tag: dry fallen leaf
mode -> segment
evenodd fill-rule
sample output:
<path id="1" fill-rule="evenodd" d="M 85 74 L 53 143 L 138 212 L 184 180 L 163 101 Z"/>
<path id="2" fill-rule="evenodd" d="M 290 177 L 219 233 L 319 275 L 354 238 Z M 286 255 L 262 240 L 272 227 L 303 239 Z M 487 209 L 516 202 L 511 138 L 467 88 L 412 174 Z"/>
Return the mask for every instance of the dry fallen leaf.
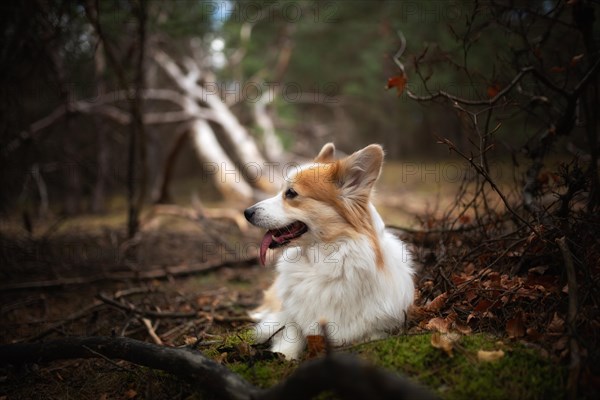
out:
<path id="1" fill-rule="evenodd" d="M 473 275 L 476 269 L 474 263 L 470 262 L 464 267 L 463 272 L 467 275 Z"/>
<path id="2" fill-rule="evenodd" d="M 540 266 L 529 268 L 528 272 L 532 273 L 536 273 L 540 275 L 543 275 L 549 268 L 549 266 L 547 265 L 542 265 Z"/>
<path id="3" fill-rule="evenodd" d="M 489 98 L 493 98 L 496 96 L 497 96 L 501 89 L 501 87 L 499 83 L 492 83 L 487 89 L 487 94 Z"/>
<path id="4" fill-rule="evenodd" d="M 307 358 L 311 359 L 316 357 L 324 353 L 326 348 L 325 338 L 321 335 L 309 335 L 306 337 L 307 341 Z"/>
<path id="5" fill-rule="evenodd" d="M 431 345 L 435 348 L 441 349 L 443 351 L 450 357 L 453 357 L 453 352 L 454 344 L 460 339 L 460 335 L 456 333 L 451 333 L 443 334 L 438 332 L 432 333 L 431 341 Z"/>
<path id="6" fill-rule="evenodd" d="M 556 351 L 560 351 L 566 349 L 569 340 L 568 336 L 564 335 L 566 336 L 561 336 L 553 345 L 553 349 Z"/>
<path id="7" fill-rule="evenodd" d="M 521 312 L 518 312 L 515 317 L 507 321 L 506 326 L 506 331 L 509 338 L 516 338 L 520 337 L 525 336 L 525 328 Z"/>
<path id="8" fill-rule="evenodd" d="M 482 298 L 475 307 L 473 311 L 476 312 L 483 312 L 489 310 L 494 304 L 494 302 L 490 300 L 483 298 Z"/>
<path id="9" fill-rule="evenodd" d="M 184 340 L 185 345 L 190 346 L 194 345 L 198 342 L 198 338 L 194 336 L 186 336 L 185 335 Z"/>
<path id="10" fill-rule="evenodd" d="M 474 300 L 478 298 L 478 294 L 476 290 L 472 289 L 465 291 L 465 299 L 470 303 Z"/>
<path id="11" fill-rule="evenodd" d="M 564 319 L 560 318 L 556 312 L 555 312 L 553 316 L 553 317 L 552 321 L 548 324 L 547 331 L 551 333 L 561 333 L 564 331 L 565 327 L 565 323 Z"/>
<path id="12" fill-rule="evenodd" d="M 526 333 L 529 339 L 532 340 L 538 340 L 540 339 L 542 335 L 541 334 L 537 329 L 533 328 L 529 327 L 531 328 L 527 328 Z"/>
<path id="13" fill-rule="evenodd" d="M 407 80 L 406 76 L 402 73 L 401 74 L 390 78 L 388 80 L 386 88 L 389 89 L 395 87 L 397 90 L 398 97 L 399 96 L 403 93 L 407 82 Z"/>
<path id="14" fill-rule="evenodd" d="M 447 320 L 443 318 L 439 317 L 435 317 L 431 319 L 430 319 L 426 325 L 424 326 L 427 330 L 439 332 L 443 333 L 447 333 L 449 330 L 450 322 Z"/>
<path id="15" fill-rule="evenodd" d="M 240 342 L 240 343 L 235 345 L 234 347 L 240 356 L 244 356 L 249 357 L 247 356 L 252 356 L 256 353 L 255 352 L 254 348 L 248 343 L 244 342 Z"/>
<path id="16" fill-rule="evenodd" d="M 472 333 L 472 328 L 468 325 L 461 322 L 457 320 L 453 322 L 452 326 L 455 330 L 464 335 L 468 335 Z"/>
<path id="17" fill-rule="evenodd" d="M 444 292 L 433 299 L 430 303 L 425 306 L 426 310 L 432 312 L 438 312 L 445 304 L 448 298 L 448 293 Z"/>
<path id="18" fill-rule="evenodd" d="M 505 354 L 503 350 L 487 351 L 483 350 L 479 350 L 477 354 L 477 357 L 480 362 L 493 362 L 499 360 L 504 357 Z"/>

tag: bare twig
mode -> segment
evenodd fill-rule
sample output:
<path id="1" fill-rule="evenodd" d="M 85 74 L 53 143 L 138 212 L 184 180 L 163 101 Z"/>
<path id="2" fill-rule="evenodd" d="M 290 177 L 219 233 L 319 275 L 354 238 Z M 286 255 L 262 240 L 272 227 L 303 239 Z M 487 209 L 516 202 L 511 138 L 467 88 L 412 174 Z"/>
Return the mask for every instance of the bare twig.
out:
<path id="1" fill-rule="evenodd" d="M 564 236 L 555 240 L 561 252 L 565 262 L 565 266 L 567 274 L 568 295 L 569 301 L 568 306 L 567 321 L 570 337 L 569 343 L 570 353 L 570 359 L 569 374 L 567 386 L 568 392 L 568 398 L 573 400 L 577 398 L 577 390 L 581 364 L 580 359 L 579 345 L 576 338 L 577 301 L 577 286 L 576 275 L 572 255 L 570 251 L 565 237 Z"/>
<path id="2" fill-rule="evenodd" d="M 73 337 L 46 343 L 16 344 L 0 345 L 0 362 L 4 364 L 19 364 L 31 362 L 46 362 L 62 359 L 104 357 L 124 360 L 151 368 L 162 370 L 184 379 L 197 386 L 210 390 L 212 395 L 219 398 L 244 400 L 257 399 L 301 399 L 312 398 L 325 391 L 332 390 L 343 399 L 369 398 L 374 399 L 436 399 L 437 397 L 424 388 L 398 375 L 373 366 L 354 356 L 341 354 L 333 354 L 325 358 L 305 362 L 287 379 L 269 389 L 259 389 L 222 365 L 189 348 L 172 348 L 143 342 L 123 337 L 95 337 L 81 338 Z"/>
<path id="3" fill-rule="evenodd" d="M 489 183 L 492 188 L 498 195 L 501 199 L 507 210 L 521 222 L 524 224 L 533 232 L 538 236 L 541 237 L 538 231 L 530 222 L 525 219 L 514 210 L 508 201 L 506 197 L 486 171 L 469 157 L 463 153 L 455 146 L 453 142 L 446 138 L 442 138 L 438 137 L 438 139 L 441 143 L 445 144 L 452 150 L 467 161 L 468 161 L 471 166 Z"/>
<path id="4" fill-rule="evenodd" d="M 142 321 L 154 343 L 158 345 L 162 345 L 163 343 L 161 339 L 156 333 L 155 329 L 152 325 L 152 322 L 147 318 L 141 318 Z"/>
<path id="5" fill-rule="evenodd" d="M 223 366 L 205 357 L 199 352 L 186 348 L 171 348 L 143 342 L 123 337 L 98 337 L 78 338 L 74 337 L 46 343 L 39 343 L 8 345 L 0 345 L 0 359 L 2 363 L 20 364 L 30 362 L 45 362 L 62 359 L 83 358 L 96 358 L 100 354 L 104 357 L 112 359 L 121 359 L 151 368 L 162 370 L 187 380 L 198 386 L 202 385 L 220 398 L 247 400 L 254 398 L 261 391 L 243 379 Z"/>
<path id="6" fill-rule="evenodd" d="M 121 371 L 134 372 L 134 370 L 126 368 L 120 365 L 116 362 L 102 354 L 94 350 L 87 346 L 83 345 L 82 346 L 83 348 L 87 350 L 91 353 L 101 358 Z"/>
<path id="7" fill-rule="evenodd" d="M 132 305 L 125 305 L 120 302 L 109 297 L 102 293 L 100 293 L 97 297 L 103 302 L 114 307 L 139 315 L 147 317 L 158 318 L 192 318 L 197 316 L 197 311 L 189 312 L 163 312 L 148 310 L 141 310 L 136 308 Z"/>
<path id="8" fill-rule="evenodd" d="M 45 281 L 23 282 L 0 285 L 0 292 L 20 290 L 39 289 L 70 286 L 85 285 L 109 281 L 121 281 L 136 280 L 141 281 L 145 280 L 162 279 L 170 277 L 183 276 L 208 272 L 224 267 L 257 262 L 257 255 L 253 252 L 249 252 L 245 257 L 230 261 L 224 261 L 220 260 L 186 265 L 163 267 L 149 267 L 149 271 L 137 272 L 116 272 L 91 276 L 58 279 Z"/>
<path id="9" fill-rule="evenodd" d="M 70 322 L 72 322 L 82 318 L 88 315 L 92 312 L 96 310 L 103 305 L 100 301 L 96 300 L 93 303 L 83 308 L 68 316 L 62 320 L 54 323 L 49 326 L 44 330 L 33 336 L 19 341 L 20 342 L 30 342 L 42 339 L 43 338 L 55 331 L 59 328 Z"/>

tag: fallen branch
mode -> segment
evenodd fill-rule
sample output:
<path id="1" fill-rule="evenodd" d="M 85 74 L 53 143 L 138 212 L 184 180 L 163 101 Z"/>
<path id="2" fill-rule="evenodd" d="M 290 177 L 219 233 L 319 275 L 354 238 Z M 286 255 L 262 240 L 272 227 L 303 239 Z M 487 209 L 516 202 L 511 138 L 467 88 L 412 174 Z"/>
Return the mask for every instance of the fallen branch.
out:
<path id="1" fill-rule="evenodd" d="M 104 303 L 120 309 L 126 311 L 145 317 L 158 318 L 192 318 L 197 316 L 197 311 L 187 312 L 163 312 L 148 310 L 141 310 L 136 308 L 132 305 L 126 305 L 101 293 L 97 297 Z"/>
<path id="2" fill-rule="evenodd" d="M 158 345 L 163 345 L 163 343 L 161 339 L 157 334 L 155 328 L 152 326 L 152 322 L 147 318 L 141 318 L 142 321 L 154 343 Z"/>
<path id="3" fill-rule="evenodd" d="M 31 337 L 16 341 L 18 342 L 33 342 L 41 339 L 68 323 L 85 317 L 91 313 L 96 311 L 105 305 L 104 303 L 98 300 L 94 300 L 94 302 L 87 306 L 71 314 L 64 319 L 52 324 L 42 331 Z M 144 293 L 151 291 L 150 289 L 142 287 L 133 288 L 117 291 L 114 295 L 114 300 L 135 294 Z"/>
<path id="4" fill-rule="evenodd" d="M 580 357 L 579 347 L 576 336 L 577 300 L 577 286 L 576 275 L 572 255 L 567 244 L 565 236 L 555 240 L 561 252 L 565 262 L 565 266 L 567 274 L 568 300 L 569 298 L 568 306 L 567 323 L 570 337 L 569 341 L 570 357 L 569 374 L 567 386 L 569 399 L 577 399 L 577 389 L 581 364 Z"/>
<path id="5" fill-rule="evenodd" d="M 150 211 L 145 217 L 142 225 L 148 225 L 159 216 L 172 216 L 187 219 L 195 222 L 199 222 L 207 218 L 212 219 L 227 219 L 233 221 L 242 232 L 246 232 L 249 227 L 248 223 L 240 211 L 226 208 L 205 208 L 196 200 L 196 208 L 192 208 L 169 204 L 157 204 L 153 205 Z"/>
<path id="6" fill-rule="evenodd" d="M 205 357 L 199 352 L 186 348 L 173 348 L 161 346 L 123 337 L 91 337 L 85 338 L 73 337 L 45 343 L 0 345 L 0 359 L 3 364 L 15 364 L 48 362 L 62 359 L 106 357 L 110 359 L 120 359 L 151 368 L 162 370 L 209 390 L 220 398 L 235 399 L 251 399 L 258 394 L 259 390 L 225 367 Z"/>
<path id="7" fill-rule="evenodd" d="M 51 324 L 50 326 L 41 332 L 32 337 L 28 338 L 22 341 L 34 341 L 39 340 L 43 338 L 57 329 L 70 322 L 72 322 L 82 318 L 88 315 L 93 311 L 99 308 L 102 304 L 101 302 L 96 300 L 91 304 L 81 309 L 62 320 Z"/>
<path id="8" fill-rule="evenodd" d="M 325 358 L 313 360 L 302 364 L 288 379 L 269 389 L 265 390 L 256 387 L 222 365 L 206 357 L 200 352 L 187 348 L 171 348 L 122 337 L 93 337 L 83 338 L 73 337 L 46 343 L 18 344 L 0 345 L 0 364 L 16 364 L 48 362 L 61 359 L 86 358 L 120 359 L 151 368 L 162 370 L 185 380 L 219 398 L 234 399 L 302 399 L 311 398 L 325 391 L 332 390 L 343 399 L 367 398 L 372 399 L 437 399 L 432 393 L 407 379 L 369 364 L 353 356 L 345 354 L 330 354 Z"/>
<path id="9" fill-rule="evenodd" d="M 96 97 L 72 102 L 66 105 L 61 105 L 46 116 L 33 123 L 25 130 L 19 133 L 6 147 L 3 151 L 6 154 L 15 150 L 24 142 L 34 137 L 41 131 L 55 124 L 70 114 L 99 114 L 121 125 L 127 125 L 131 123 L 131 115 L 126 111 L 112 104 L 128 99 L 130 95 L 128 91 L 119 90 L 112 92 L 106 93 Z M 145 100 L 164 101 L 170 102 L 181 107 L 183 111 L 149 112 L 142 116 L 143 122 L 147 124 L 167 124 L 188 121 L 198 118 L 203 118 L 215 121 L 215 115 L 210 110 L 198 108 L 194 114 L 190 114 L 186 108 L 188 100 L 178 92 L 168 89 L 144 89 L 141 94 Z"/>
<path id="10" fill-rule="evenodd" d="M 225 267 L 233 266 L 241 264 L 248 264 L 257 262 L 257 257 L 254 251 L 244 257 L 230 261 L 208 262 L 185 265 L 161 267 L 155 267 L 147 271 L 139 272 L 115 272 L 93 276 L 66 278 L 42 281 L 12 283 L 0 285 L 0 292 L 20 290 L 55 288 L 69 286 L 86 285 L 110 281 L 128 281 L 132 280 L 136 281 L 162 279 L 173 277 L 183 276 L 212 271 Z"/>

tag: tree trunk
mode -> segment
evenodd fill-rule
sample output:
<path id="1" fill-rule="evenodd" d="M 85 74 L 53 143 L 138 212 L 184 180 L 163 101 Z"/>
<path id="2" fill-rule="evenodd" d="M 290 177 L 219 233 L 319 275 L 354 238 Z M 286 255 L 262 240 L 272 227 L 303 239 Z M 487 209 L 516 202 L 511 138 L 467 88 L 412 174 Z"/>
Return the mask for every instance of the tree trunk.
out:
<path id="1" fill-rule="evenodd" d="M 106 207 L 106 186 L 109 173 L 110 159 L 110 151 L 107 137 L 108 133 L 106 127 L 100 122 L 96 124 L 97 138 L 97 143 L 98 147 L 97 154 L 97 173 L 93 191 L 91 208 L 93 213 L 101 213 L 105 211 Z"/>
<path id="2" fill-rule="evenodd" d="M 188 140 L 190 133 L 189 128 L 187 128 L 182 132 L 179 135 L 176 139 L 168 155 L 163 169 L 160 173 L 157 186 L 153 196 L 155 204 L 165 204 L 173 202 L 169 190 L 171 181 L 178 155 Z"/>
<path id="3" fill-rule="evenodd" d="M 260 152 L 256 143 L 229 108 L 222 100 L 216 86 L 203 86 L 198 83 L 201 77 L 201 72 L 197 64 L 190 58 L 185 59 L 184 63 L 187 67 L 188 73 L 184 74 L 181 69 L 170 56 L 160 50 L 152 55 L 158 64 L 170 77 L 173 81 L 195 105 L 199 109 L 197 101 L 207 105 L 212 112 L 213 118 L 223 129 L 228 141 L 234 144 L 233 150 L 243 169 L 248 166 L 259 169 L 260 174 L 247 182 L 242 173 L 235 180 L 236 186 L 253 186 L 261 190 L 269 192 L 275 189 L 274 182 L 270 182 L 268 174 L 264 173 L 268 164 Z M 238 170 L 230 158 L 218 160 L 213 156 L 211 159 L 228 171 Z M 215 142 L 210 144 L 214 148 L 218 148 L 221 155 L 227 155 L 215 138 Z M 210 127 L 211 134 L 205 137 L 214 137 L 214 133 Z M 239 188 L 233 190 L 239 192 Z"/>
<path id="4" fill-rule="evenodd" d="M 225 198 L 235 198 L 246 201 L 253 197 L 253 190 L 243 177 L 233 162 L 224 151 L 219 143 L 213 130 L 207 122 L 199 119 L 191 123 L 191 128 L 192 138 L 196 152 L 203 163 L 203 179 L 209 175 L 219 191 L 222 193 Z"/>
<path id="5" fill-rule="evenodd" d="M 97 143 L 97 171 L 96 180 L 92 194 L 92 201 L 91 208 L 93 213 L 100 213 L 105 211 L 106 184 L 109 166 L 110 154 L 107 137 L 107 130 L 103 123 L 95 118 L 94 125 L 96 127 Z M 94 59 L 95 65 L 95 74 L 97 82 L 97 91 L 98 97 L 106 92 L 106 83 L 104 77 L 106 64 L 102 47 L 102 43 L 99 39 Z"/>
<path id="6" fill-rule="evenodd" d="M 261 128 L 263 135 L 264 150 L 268 159 L 273 162 L 278 162 L 282 160 L 283 150 L 284 152 L 281 142 L 277 136 L 272 118 L 269 114 L 269 104 L 267 96 L 263 96 L 254 103 L 254 114 L 257 125 Z"/>

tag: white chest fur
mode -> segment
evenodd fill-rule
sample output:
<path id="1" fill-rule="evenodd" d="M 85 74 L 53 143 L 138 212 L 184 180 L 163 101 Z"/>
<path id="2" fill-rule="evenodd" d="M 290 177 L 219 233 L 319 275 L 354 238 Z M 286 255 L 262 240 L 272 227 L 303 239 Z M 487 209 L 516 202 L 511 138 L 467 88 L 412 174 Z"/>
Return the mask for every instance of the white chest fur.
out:
<path id="1" fill-rule="evenodd" d="M 320 334 L 319 322 L 325 322 L 328 330 L 328 336 L 334 345 L 377 338 L 383 336 L 387 330 L 400 326 L 404 322 L 406 310 L 413 301 L 414 292 L 412 260 L 405 244 L 381 228 L 378 233 L 384 259 L 383 269 L 375 265 L 373 252 L 366 237 L 351 240 L 343 239 L 336 242 L 304 247 L 289 247 L 284 250 L 277 263 L 278 276 L 275 282 L 276 296 L 283 301 L 280 311 L 267 313 L 261 316 L 261 321 L 257 327 L 259 339 L 267 340 L 277 329 L 284 328 L 273 337 L 273 351 L 280 351 L 290 358 L 296 358 L 304 345 L 306 336 Z"/>

